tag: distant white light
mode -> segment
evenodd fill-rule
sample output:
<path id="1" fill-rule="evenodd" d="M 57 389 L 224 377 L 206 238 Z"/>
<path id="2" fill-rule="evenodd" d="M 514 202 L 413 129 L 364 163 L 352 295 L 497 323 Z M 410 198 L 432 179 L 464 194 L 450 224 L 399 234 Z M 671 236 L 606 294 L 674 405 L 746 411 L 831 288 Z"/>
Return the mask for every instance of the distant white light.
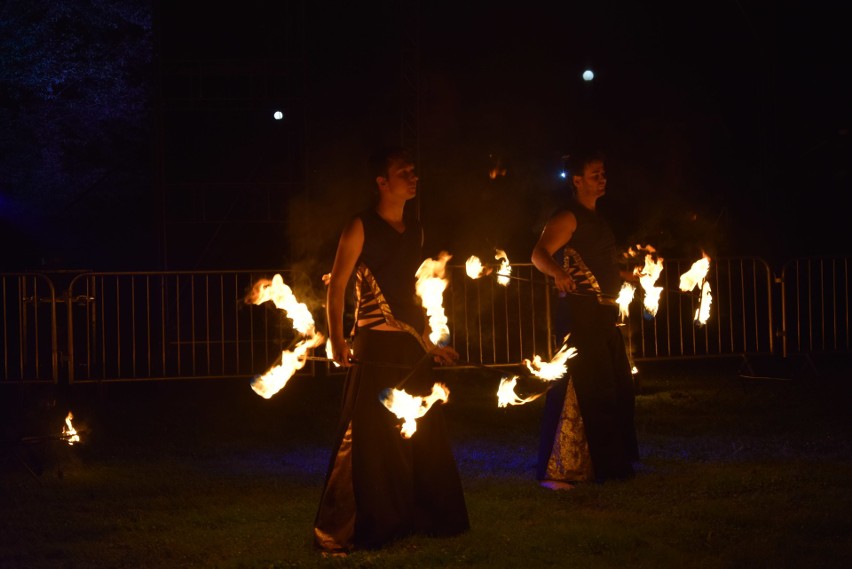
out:
<path id="1" fill-rule="evenodd" d="M 283 112 L 279 111 L 275 111 L 273 115 L 274 119 L 277 120 L 282 120 L 284 116 Z"/>
<path id="2" fill-rule="evenodd" d="M 582 76 L 585 81 L 592 81 L 594 78 L 594 74 L 592 70 L 588 69 L 583 72 Z"/>
<path id="3" fill-rule="evenodd" d="M 559 175 L 560 177 L 564 179 L 567 178 L 567 173 L 565 171 L 561 171 Z"/>

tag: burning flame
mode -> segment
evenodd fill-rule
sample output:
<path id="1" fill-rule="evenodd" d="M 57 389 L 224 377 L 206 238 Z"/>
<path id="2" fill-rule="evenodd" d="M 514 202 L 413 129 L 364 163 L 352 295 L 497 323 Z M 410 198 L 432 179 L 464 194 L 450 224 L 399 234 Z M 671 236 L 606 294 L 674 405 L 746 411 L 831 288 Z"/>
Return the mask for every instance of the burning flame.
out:
<path id="1" fill-rule="evenodd" d="M 66 439 L 66 440 L 70 446 L 77 442 L 80 442 L 80 438 L 72 424 L 73 415 L 69 410 L 69 412 L 65 419 L 65 425 L 62 432 L 62 438 Z"/>
<path id="2" fill-rule="evenodd" d="M 532 361 L 525 359 L 523 362 L 534 376 L 546 381 L 554 381 L 564 376 L 567 371 L 566 361 L 570 358 L 576 356 L 577 352 L 575 347 L 568 347 L 567 342 L 568 337 L 566 336 L 564 344 L 554 357 L 548 362 L 542 362 L 541 356 L 535 355 Z"/>
<path id="3" fill-rule="evenodd" d="M 495 249 L 495 259 L 501 262 L 497 272 L 497 283 L 503 286 L 507 286 L 510 282 L 512 269 L 508 259 L 507 255 L 503 250 Z M 478 279 L 483 276 L 492 274 L 493 268 L 482 264 L 481 260 L 477 256 L 473 255 L 467 259 L 465 266 L 467 276 L 473 279 Z"/>
<path id="4" fill-rule="evenodd" d="M 709 283 L 704 281 L 702 288 L 701 300 L 699 306 L 695 313 L 694 321 L 700 324 L 706 324 L 710 314 L 710 307 L 712 303 L 712 297 Z"/>
<path id="5" fill-rule="evenodd" d="M 447 402 L 450 390 L 443 384 L 435 383 L 432 388 L 432 392 L 427 396 L 412 396 L 403 390 L 387 388 L 380 397 L 381 403 L 398 418 L 403 419 L 401 427 L 401 435 L 405 438 L 410 438 L 416 430 L 416 421 L 427 413 L 434 403 L 438 401 Z"/>
<path id="6" fill-rule="evenodd" d="M 466 262 L 466 275 L 472 279 L 477 279 L 487 274 L 490 274 L 491 270 L 486 268 L 478 257 L 471 255 Z"/>
<path id="7" fill-rule="evenodd" d="M 638 276 L 640 284 L 645 294 L 643 301 L 644 306 L 647 312 L 653 316 L 657 314 L 660 296 L 663 288 L 655 285 L 663 269 L 663 257 L 657 257 L 655 249 L 651 245 L 643 246 L 637 244 L 637 252 L 634 252 L 631 247 L 630 253 L 633 257 L 642 251 L 646 251 L 644 268 L 635 267 L 634 274 Z"/>
<path id="8" fill-rule="evenodd" d="M 305 303 L 300 303 L 287 285 L 280 274 L 275 274 L 272 280 L 262 279 L 257 282 L 247 297 L 246 302 L 258 305 L 270 300 L 290 318 L 294 327 L 303 337 L 292 351 L 284 350 L 281 355 L 281 362 L 275 365 L 262 375 L 254 379 L 251 384 L 252 389 L 267 400 L 283 388 L 296 371 L 303 368 L 307 360 L 307 351 L 324 343 L 325 337 L 316 331 L 313 318 Z"/>
<path id="9" fill-rule="evenodd" d="M 504 377 L 501 379 L 497 394 L 498 400 L 498 407 L 503 408 L 509 405 L 522 405 L 532 401 L 540 397 L 543 393 L 536 394 L 527 398 L 520 398 L 514 390 L 517 384 L 518 376 L 510 378 Z"/>
<path id="10" fill-rule="evenodd" d="M 689 270 L 684 273 L 680 276 L 680 291 L 687 292 L 699 287 L 701 293 L 701 297 L 699 306 L 695 314 L 694 321 L 700 324 L 705 324 L 709 317 L 710 307 L 712 300 L 710 285 L 705 279 L 710 267 L 710 258 L 706 253 L 702 252 L 702 258 L 694 262 Z"/>
<path id="11" fill-rule="evenodd" d="M 702 252 L 702 258 L 694 262 L 690 268 L 680 276 L 680 290 L 686 292 L 690 291 L 697 287 L 700 283 L 704 281 L 709 270 L 710 262 L 710 257 Z"/>
<path id="12" fill-rule="evenodd" d="M 501 285 L 506 286 L 510 283 L 511 267 L 507 256 L 504 250 L 496 249 L 495 259 L 500 261 L 500 267 L 497 272 L 497 282 Z"/>
<path id="13" fill-rule="evenodd" d="M 416 292 L 427 312 L 431 331 L 429 337 L 433 344 L 440 345 L 445 345 L 449 339 L 448 319 L 444 313 L 443 304 L 443 293 L 447 286 L 448 282 L 444 277 L 446 263 L 453 256 L 443 250 L 439 255 L 438 260 L 426 259 L 417 270 Z"/>
<path id="14" fill-rule="evenodd" d="M 635 287 L 631 284 L 627 282 L 624 282 L 617 298 L 616 301 L 619 307 L 619 314 L 623 322 L 629 314 L 629 305 L 634 298 L 635 292 Z"/>
<path id="15" fill-rule="evenodd" d="M 340 364 L 333 360 L 332 357 L 332 346 L 330 338 L 326 341 L 325 348 L 325 350 L 327 357 L 335 367 L 340 367 Z"/>

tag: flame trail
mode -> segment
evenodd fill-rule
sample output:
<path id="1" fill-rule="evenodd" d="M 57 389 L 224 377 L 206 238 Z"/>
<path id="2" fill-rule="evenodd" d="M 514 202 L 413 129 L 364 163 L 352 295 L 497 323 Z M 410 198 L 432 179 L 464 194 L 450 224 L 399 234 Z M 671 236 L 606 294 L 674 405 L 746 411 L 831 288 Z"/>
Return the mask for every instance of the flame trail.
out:
<path id="1" fill-rule="evenodd" d="M 705 279 L 710 267 L 710 257 L 702 252 L 702 258 L 694 262 L 689 269 L 680 276 L 680 283 L 679 287 L 681 291 L 687 292 L 692 290 L 698 286 Z"/>
<path id="2" fill-rule="evenodd" d="M 533 360 L 524 359 L 523 362 L 534 376 L 546 381 L 554 381 L 564 376 L 567 371 L 566 361 L 571 358 L 575 357 L 578 350 L 574 347 L 569 348 L 567 344 L 568 336 L 566 336 L 565 341 L 560 349 L 554 357 L 548 362 L 543 362 L 540 356 L 535 355 Z"/>
<path id="3" fill-rule="evenodd" d="M 680 276 L 680 291 L 687 292 L 699 287 L 701 296 L 699 306 L 695 313 L 694 321 L 699 324 L 705 324 L 710 314 L 710 306 L 712 302 L 712 297 L 709 283 L 705 280 L 710 268 L 710 258 L 706 253 L 702 251 L 702 258 L 694 262 L 690 268 Z"/>
<path id="4" fill-rule="evenodd" d="M 663 259 L 655 261 L 649 257 L 646 257 L 646 264 L 639 277 L 640 283 L 645 293 L 643 301 L 643 304 L 648 313 L 655 317 L 659 307 L 659 301 L 663 288 L 655 285 L 658 278 L 663 269 Z"/>
<path id="5" fill-rule="evenodd" d="M 525 398 L 520 398 L 514 390 L 517 384 L 518 376 L 510 378 L 504 377 L 501 379 L 497 394 L 498 400 L 498 407 L 503 408 L 509 405 L 522 405 L 532 401 L 543 395 L 544 392 Z"/>
<path id="6" fill-rule="evenodd" d="M 246 302 L 257 305 L 270 300 L 291 319 L 293 326 L 303 337 L 295 347 L 293 351 L 283 350 L 280 363 L 272 367 L 266 372 L 252 381 L 251 387 L 259 396 L 269 399 L 283 388 L 296 371 L 303 368 L 307 360 L 307 351 L 322 344 L 325 340 L 324 336 L 316 331 L 313 317 L 305 304 L 298 301 L 289 286 L 285 284 L 280 274 L 275 274 L 272 280 L 262 279 L 256 282 L 251 292 L 246 298 Z"/>
<path id="7" fill-rule="evenodd" d="M 712 303 L 712 297 L 709 282 L 704 282 L 702 289 L 701 301 L 695 313 L 694 321 L 699 324 L 706 324 L 710 314 L 710 307 Z"/>
<path id="8" fill-rule="evenodd" d="M 432 388 L 432 392 L 427 396 L 413 396 L 402 390 L 389 388 L 385 390 L 380 397 L 381 403 L 398 418 L 403 419 L 401 427 L 401 435 L 405 438 L 410 438 L 416 431 L 416 420 L 425 415 L 436 401 L 447 402 L 450 390 L 443 384 L 435 383 Z"/>
<path id="9" fill-rule="evenodd" d="M 627 282 L 624 282 L 617 298 L 616 301 L 619 307 L 619 314 L 623 322 L 629 314 L 629 305 L 635 297 L 635 287 L 631 284 Z"/>
<path id="10" fill-rule="evenodd" d="M 495 259 L 501 263 L 497 273 L 498 274 L 497 279 L 498 284 L 505 286 L 509 284 L 512 269 L 507 256 L 504 250 L 496 249 Z"/>
<path id="11" fill-rule="evenodd" d="M 446 345 L 449 339 L 448 319 L 444 313 L 443 302 L 443 293 L 449 282 L 444 278 L 446 262 L 453 256 L 443 250 L 439 255 L 438 260 L 430 259 L 425 259 L 416 272 L 416 292 L 427 312 L 431 331 L 429 337 L 434 345 Z"/>

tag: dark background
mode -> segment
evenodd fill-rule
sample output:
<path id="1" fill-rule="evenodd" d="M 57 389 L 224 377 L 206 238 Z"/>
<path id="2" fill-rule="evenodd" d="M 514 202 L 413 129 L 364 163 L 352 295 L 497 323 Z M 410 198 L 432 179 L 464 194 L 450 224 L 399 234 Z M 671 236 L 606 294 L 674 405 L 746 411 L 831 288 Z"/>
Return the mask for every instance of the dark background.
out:
<path id="1" fill-rule="evenodd" d="M 102 270 L 302 268 L 312 273 L 329 270 L 340 229 L 347 215 L 364 204 L 372 187 L 363 163 L 376 144 L 402 142 L 416 150 L 421 183 L 416 207 L 427 229 L 427 253 L 446 248 L 459 260 L 500 247 L 516 262 L 525 262 L 548 213 L 565 193 L 561 158 L 588 140 L 608 152 L 609 190 L 601 204 L 623 244 L 652 244 L 664 257 L 699 258 L 702 249 L 715 256 L 757 256 L 776 264 L 797 256 L 847 255 L 849 238 L 844 233 L 846 191 L 849 187 L 849 41 L 839 11 L 829 3 L 724 1 L 711 4 L 672 2 L 500 3 L 397 0 L 370 2 L 245 1 L 235 5 L 134 0 L 62 2 L 10 0 L 0 8 L 0 96 L 0 232 L 3 270 Z M 580 78 L 586 67 L 597 74 L 591 83 Z M 285 120 L 271 119 L 280 108 Z"/>

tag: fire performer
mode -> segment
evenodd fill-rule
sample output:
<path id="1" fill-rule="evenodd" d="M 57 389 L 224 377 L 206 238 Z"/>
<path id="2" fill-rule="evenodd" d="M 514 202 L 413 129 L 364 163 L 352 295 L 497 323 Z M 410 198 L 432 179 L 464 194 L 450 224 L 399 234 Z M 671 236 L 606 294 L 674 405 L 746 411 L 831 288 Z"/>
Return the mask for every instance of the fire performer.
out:
<path id="1" fill-rule="evenodd" d="M 558 297 L 554 304 L 553 318 L 556 337 L 560 339 L 568 335 L 577 352 L 569 367 L 569 373 L 548 391 L 542 419 L 537 478 L 543 486 L 554 489 L 568 489 L 575 482 L 630 478 L 634 472 L 633 463 L 639 459 L 634 419 L 635 396 L 630 365 L 625 343 L 617 324 L 619 310 L 615 301 L 624 280 L 637 280 L 630 271 L 620 265 L 614 234 L 608 222 L 596 212 L 596 201 L 606 193 L 606 176 L 603 156 L 598 152 L 572 154 L 568 159 L 574 198 L 550 218 L 532 252 L 531 260 L 538 270 L 553 278 Z"/>
<path id="2" fill-rule="evenodd" d="M 405 202 L 415 197 L 418 178 L 408 152 L 395 146 L 375 153 L 368 162 L 379 193 L 374 205 L 350 218 L 341 235 L 328 286 L 327 299 L 328 328 L 333 360 L 347 369 L 341 415 L 336 443 L 329 465 L 314 528 L 315 543 L 324 553 L 346 553 L 354 549 L 376 549 L 398 538 L 415 533 L 437 536 L 457 535 L 469 529 L 469 520 L 460 477 L 447 434 L 440 404 L 418 420 L 417 433 L 410 438 L 402 437 L 394 415 L 380 403 L 381 394 L 404 383 L 406 393 L 427 396 L 433 387 L 432 363 L 450 364 L 459 358 L 452 346 L 436 347 L 429 339 L 424 309 L 415 296 L 416 273 L 422 259 L 423 231 L 417 219 L 405 213 Z M 356 302 L 352 352 L 344 337 L 343 320 L 345 290 L 354 271 Z"/>

